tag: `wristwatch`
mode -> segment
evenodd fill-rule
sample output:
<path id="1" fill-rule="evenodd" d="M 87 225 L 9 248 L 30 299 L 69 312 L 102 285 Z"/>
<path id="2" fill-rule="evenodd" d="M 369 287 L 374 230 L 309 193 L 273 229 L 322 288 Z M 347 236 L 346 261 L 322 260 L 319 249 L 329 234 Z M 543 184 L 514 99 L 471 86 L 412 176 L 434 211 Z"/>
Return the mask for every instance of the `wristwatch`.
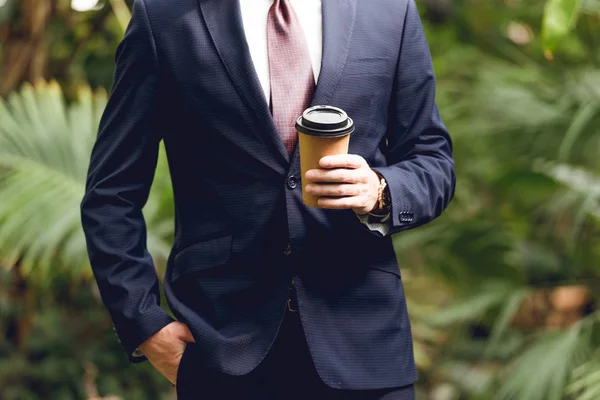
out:
<path id="1" fill-rule="evenodd" d="M 385 217 L 390 214 L 391 208 L 391 202 L 389 190 L 387 183 L 384 177 L 380 174 L 375 171 L 379 177 L 380 183 L 378 190 L 378 197 L 376 206 L 369 214 L 374 217 L 381 218 Z"/>

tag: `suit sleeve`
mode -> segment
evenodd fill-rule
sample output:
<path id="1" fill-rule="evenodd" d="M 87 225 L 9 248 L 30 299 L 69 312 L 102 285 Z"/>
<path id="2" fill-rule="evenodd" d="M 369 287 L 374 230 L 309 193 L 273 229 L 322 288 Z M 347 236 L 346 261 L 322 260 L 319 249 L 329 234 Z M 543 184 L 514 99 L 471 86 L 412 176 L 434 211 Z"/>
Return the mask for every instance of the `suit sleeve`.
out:
<path id="1" fill-rule="evenodd" d="M 116 52 L 116 67 L 113 86 L 107 106 L 101 119 L 98 135 L 92 152 L 84 197 L 81 204 L 82 225 L 85 233 L 90 261 L 104 303 L 111 315 L 117 336 L 133 362 L 144 360 L 132 356 L 138 345 L 173 320 L 159 305 L 160 299 L 158 279 L 153 262 L 146 245 L 146 227 L 142 212 L 143 207 L 147 201 L 156 166 L 161 135 L 153 122 L 153 117 L 157 104 L 157 91 L 158 59 L 148 18 L 143 0 L 136 0 L 133 5 L 132 18 L 124 37 Z"/>
<path id="2" fill-rule="evenodd" d="M 435 78 L 430 54 L 419 15 L 413 0 L 409 0 L 403 28 L 403 35 L 397 68 L 395 85 L 389 109 L 387 145 L 387 155 L 388 166 L 374 169 L 382 175 L 388 183 L 391 199 L 391 224 L 389 233 L 392 234 L 424 224 L 439 216 L 448 205 L 454 194 L 455 182 L 454 163 L 452 155 L 452 143 L 448 132 L 441 120 L 435 101 Z"/>

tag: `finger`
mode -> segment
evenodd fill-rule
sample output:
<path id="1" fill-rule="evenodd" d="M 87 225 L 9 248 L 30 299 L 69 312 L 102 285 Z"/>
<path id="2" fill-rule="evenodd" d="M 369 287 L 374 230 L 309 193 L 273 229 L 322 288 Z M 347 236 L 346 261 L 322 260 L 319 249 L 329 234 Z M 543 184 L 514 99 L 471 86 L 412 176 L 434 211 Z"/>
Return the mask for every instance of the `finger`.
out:
<path id="1" fill-rule="evenodd" d="M 368 165 L 362 156 L 351 154 L 343 154 L 339 155 L 326 156 L 320 159 L 319 164 L 321 168 L 329 169 L 336 168 L 343 168 L 356 169 Z"/>
<path id="2" fill-rule="evenodd" d="M 329 209 L 355 209 L 362 208 L 364 201 L 362 197 L 356 196 L 351 197 L 333 198 L 328 198 L 324 197 L 319 199 L 318 202 L 319 207 Z"/>
<path id="3" fill-rule="evenodd" d="M 184 329 L 182 330 L 182 334 L 181 339 L 187 342 L 191 342 L 195 343 L 195 339 L 194 339 L 193 335 L 187 325 L 184 325 Z"/>
<path id="4" fill-rule="evenodd" d="M 163 375 L 172 385 L 176 386 L 177 382 L 176 383 L 176 379 L 178 372 L 178 366 L 177 369 L 173 372 L 175 373 L 163 374 Z"/>
<path id="5" fill-rule="evenodd" d="M 311 184 L 307 185 L 306 189 L 308 193 L 317 196 L 343 197 L 346 196 L 356 196 L 361 194 L 362 190 L 361 185 L 349 184 L 332 184 L 323 183 L 319 184 Z"/>
<path id="6" fill-rule="evenodd" d="M 359 170 L 345 169 L 341 168 L 339 169 L 315 169 L 307 171 L 305 175 L 306 180 L 311 182 L 318 183 L 368 183 L 368 176 Z"/>

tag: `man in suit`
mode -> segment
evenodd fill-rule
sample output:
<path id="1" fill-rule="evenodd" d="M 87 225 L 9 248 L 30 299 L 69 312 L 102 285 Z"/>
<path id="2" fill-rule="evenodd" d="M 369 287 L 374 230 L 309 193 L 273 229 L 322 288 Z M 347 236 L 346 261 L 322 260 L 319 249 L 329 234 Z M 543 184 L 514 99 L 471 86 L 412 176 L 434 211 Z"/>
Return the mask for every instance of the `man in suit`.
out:
<path id="1" fill-rule="evenodd" d="M 130 25 L 117 52 L 114 85 L 92 154 L 82 212 L 91 263 L 104 301 L 121 342 L 133 362 L 147 359 L 176 386 L 181 399 L 414 399 L 415 368 L 410 327 L 400 273 L 390 235 L 428 222 L 440 215 L 452 198 L 455 181 L 450 137 L 439 116 L 435 101 L 435 80 L 428 49 L 414 0 L 135 0 Z M 159 281 L 146 247 L 146 233 L 142 212 L 152 181 L 161 139 L 167 151 L 175 199 L 175 240 L 164 280 L 165 295 L 176 321 L 159 307 Z M 319 167 L 301 176 L 294 121 L 306 107 L 323 104 L 341 107 L 354 121 L 356 128 L 350 139 L 349 155 L 323 158 Z M 320 209 L 302 205 L 301 180 L 313 181 L 306 190 L 320 197 Z"/>

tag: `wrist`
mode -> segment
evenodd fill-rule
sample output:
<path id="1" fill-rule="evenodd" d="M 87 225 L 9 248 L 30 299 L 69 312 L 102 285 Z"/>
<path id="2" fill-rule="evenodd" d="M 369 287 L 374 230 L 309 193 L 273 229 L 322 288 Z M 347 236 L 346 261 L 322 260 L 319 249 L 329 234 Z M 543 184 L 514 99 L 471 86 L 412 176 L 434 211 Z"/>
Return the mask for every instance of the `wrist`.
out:
<path id="1" fill-rule="evenodd" d="M 377 175 L 379 182 L 377 197 L 375 204 L 369 214 L 376 217 L 384 217 L 391 212 L 391 201 L 390 197 L 389 188 L 386 181 L 384 177 L 376 171 L 372 171 Z"/>

